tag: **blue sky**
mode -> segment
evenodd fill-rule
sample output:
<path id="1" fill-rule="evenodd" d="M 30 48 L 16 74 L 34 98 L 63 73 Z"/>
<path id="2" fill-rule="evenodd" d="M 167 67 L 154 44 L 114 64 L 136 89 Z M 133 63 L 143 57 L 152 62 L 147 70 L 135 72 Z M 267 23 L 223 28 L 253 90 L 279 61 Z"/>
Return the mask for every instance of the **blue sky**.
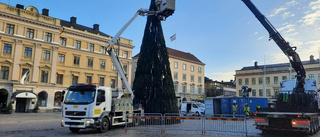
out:
<path id="1" fill-rule="evenodd" d="M 258 65 L 263 65 L 265 56 L 266 64 L 275 63 L 287 63 L 288 59 L 274 42 L 269 40 L 268 33 L 251 12 L 241 0 L 176 0 L 176 10 L 174 14 L 162 23 L 164 33 L 167 47 L 191 53 L 206 64 L 205 69 L 205 76 L 214 80 L 227 81 L 234 79 L 235 70 L 239 70 L 243 67 L 253 65 L 254 61 L 258 61 Z M 290 45 L 298 47 L 296 51 L 300 56 L 302 60 L 308 60 L 310 55 L 314 55 L 316 59 L 319 58 L 318 48 L 320 45 L 320 0 L 251 0 L 256 6 L 268 19 Z M 83 25 L 90 27 L 94 24 L 100 24 L 100 30 L 112 36 L 114 36 L 120 29 L 135 13 L 140 8 L 149 8 L 150 0 L 53 0 L 0 0 L 0 2 L 14 6 L 17 4 L 21 4 L 25 6 L 35 6 L 40 11 L 44 8 L 49 9 L 49 16 L 69 21 L 71 16 L 77 17 L 77 23 Z M 133 40 L 133 55 L 139 53 L 145 25 L 147 17 L 139 16 L 121 36 Z M 169 37 L 176 33 L 176 41 L 171 42 Z"/>

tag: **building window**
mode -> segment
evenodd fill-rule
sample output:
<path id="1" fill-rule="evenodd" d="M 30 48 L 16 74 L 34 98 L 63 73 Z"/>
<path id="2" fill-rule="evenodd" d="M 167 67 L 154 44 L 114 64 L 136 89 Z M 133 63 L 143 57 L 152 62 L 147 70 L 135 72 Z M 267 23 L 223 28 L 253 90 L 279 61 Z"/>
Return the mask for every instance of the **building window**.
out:
<path id="1" fill-rule="evenodd" d="M 80 59 L 80 57 L 78 56 L 74 56 L 74 63 L 75 65 L 79 65 Z"/>
<path id="2" fill-rule="evenodd" d="M 198 83 L 201 83 L 202 81 L 202 77 L 200 75 L 198 78 Z"/>
<path id="3" fill-rule="evenodd" d="M 190 86 L 190 90 L 191 94 L 194 94 L 194 89 L 195 87 L 194 86 Z"/>
<path id="4" fill-rule="evenodd" d="M 267 95 L 269 98 L 271 95 L 271 90 L 270 89 L 266 89 Z"/>
<path id="5" fill-rule="evenodd" d="M 3 53 L 7 54 L 11 54 L 12 50 L 12 46 L 13 45 L 9 44 L 4 43 L 4 46 Z"/>
<path id="6" fill-rule="evenodd" d="M 194 75 L 191 75 L 190 81 L 193 82 L 194 82 Z"/>
<path id="7" fill-rule="evenodd" d="M 102 46 L 101 47 L 101 52 L 102 54 L 106 54 L 107 52 L 106 51 L 106 47 Z"/>
<path id="8" fill-rule="evenodd" d="M 9 34 L 13 35 L 14 33 L 14 29 L 15 25 L 11 24 L 7 24 L 6 31 L 7 34 Z"/>
<path id="9" fill-rule="evenodd" d="M 186 70 L 186 66 L 187 68 L 186 64 L 183 64 L 183 70 Z"/>
<path id="10" fill-rule="evenodd" d="M 126 73 L 127 73 L 127 65 L 123 65 L 123 68 Z"/>
<path id="11" fill-rule="evenodd" d="M 81 49 L 81 41 L 77 40 L 75 42 L 75 48 L 80 49 Z"/>
<path id="12" fill-rule="evenodd" d="M 48 81 L 48 71 L 46 71 L 42 70 L 41 73 L 41 82 L 43 83 L 47 83 Z"/>
<path id="13" fill-rule="evenodd" d="M 177 80 L 178 80 L 178 72 L 174 72 L 174 79 Z"/>
<path id="14" fill-rule="evenodd" d="M 46 32 L 45 35 L 45 41 L 47 42 L 51 42 L 52 40 L 52 33 Z"/>
<path id="15" fill-rule="evenodd" d="M 178 66 L 178 62 L 174 62 L 174 68 L 176 68 L 177 70 Z"/>
<path id="16" fill-rule="evenodd" d="M 100 68 L 105 69 L 105 61 L 100 61 Z"/>
<path id="17" fill-rule="evenodd" d="M 178 84 L 174 84 L 175 91 L 177 94 L 178 90 Z"/>
<path id="18" fill-rule="evenodd" d="M 186 74 L 183 74 L 183 81 L 186 81 Z"/>
<path id="19" fill-rule="evenodd" d="M 21 79 L 23 76 L 23 74 L 24 76 L 26 72 L 28 72 L 28 73 L 26 76 L 25 80 L 28 81 L 29 81 L 29 76 L 30 72 L 27 71 L 29 71 L 29 69 L 25 68 L 23 68 L 22 71 Z"/>
<path id="20" fill-rule="evenodd" d="M 104 86 L 104 77 L 100 77 L 99 84 L 99 86 Z"/>
<path id="21" fill-rule="evenodd" d="M 277 95 L 278 93 L 279 91 L 280 93 L 280 89 L 278 88 L 274 88 L 274 94 Z"/>
<path id="22" fill-rule="evenodd" d="M 90 59 L 89 57 L 88 62 L 88 67 L 93 67 L 93 59 Z"/>
<path id="23" fill-rule="evenodd" d="M 72 85 L 78 84 L 78 76 L 73 75 L 72 78 Z"/>
<path id="24" fill-rule="evenodd" d="M 90 43 L 89 44 L 89 51 L 94 52 L 94 44 Z"/>
<path id="25" fill-rule="evenodd" d="M 266 77 L 266 84 L 270 84 L 270 77 Z"/>
<path id="26" fill-rule="evenodd" d="M 87 76 L 86 84 L 87 83 L 92 83 L 92 76 Z"/>
<path id="27" fill-rule="evenodd" d="M 249 85 L 249 78 L 245 78 L 245 85 Z"/>
<path id="28" fill-rule="evenodd" d="M 262 77 L 259 77 L 258 80 L 260 85 L 263 84 L 263 80 Z"/>
<path id="29" fill-rule="evenodd" d="M 24 56 L 27 57 L 31 57 L 32 55 L 32 48 L 30 47 L 25 47 L 25 51 Z"/>
<path id="30" fill-rule="evenodd" d="M 124 51 L 123 56 L 123 58 L 128 58 L 128 51 Z"/>
<path id="31" fill-rule="evenodd" d="M 63 75 L 61 74 L 57 74 L 57 79 L 56 84 L 62 84 L 63 82 Z"/>
<path id="32" fill-rule="evenodd" d="M 191 72 L 194 72 L 194 66 L 192 64 L 190 70 L 191 68 Z"/>
<path id="33" fill-rule="evenodd" d="M 185 93 L 186 93 L 187 89 L 186 85 L 183 85 L 182 88 L 182 92 Z"/>
<path id="34" fill-rule="evenodd" d="M 43 60 L 50 60 L 50 51 L 46 50 L 43 50 Z"/>
<path id="35" fill-rule="evenodd" d="M 116 86 L 116 79 L 111 79 L 111 88 L 115 88 Z"/>
<path id="36" fill-rule="evenodd" d="M 242 79 L 237 79 L 239 80 L 238 83 L 241 87 L 242 84 Z"/>
<path id="37" fill-rule="evenodd" d="M 64 63 L 65 59 L 65 55 L 63 54 L 59 54 L 59 60 L 58 60 L 60 63 Z"/>
<path id="38" fill-rule="evenodd" d="M 47 92 L 43 91 L 39 93 L 38 96 L 38 105 L 42 107 L 46 107 L 48 95 Z"/>
<path id="39" fill-rule="evenodd" d="M 252 96 L 254 96 L 255 98 L 256 94 L 256 90 L 254 88 L 252 91 Z"/>
<path id="40" fill-rule="evenodd" d="M 202 87 L 199 87 L 198 90 L 198 92 L 201 96 L 202 92 Z"/>
<path id="41" fill-rule="evenodd" d="M 256 85 L 256 78 L 252 78 L 252 85 Z"/>
<path id="42" fill-rule="evenodd" d="M 314 74 L 309 74 L 309 79 L 314 79 Z"/>
<path id="43" fill-rule="evenodd" d="M 275 76 L 274 79 L 274 84 L 278 84 L 278 76 Z"/>
<path id="44" fill-rule="evenodd" d="M 112 70 L 116 70 L 116 68 L 112 62 Z"/>
<path id="45" fill-rule="evenodd" d="M 55 93 L 54 100 L 54 106 L 57 107 L 61 106 L 62 93 L 59 91 Z"/>
<path id="46" fill-rule="evenodd" d="M 259 89 L 259 95 L 260 97 L 263 96 L 263 89 Z"/>
<path id="47" fill-rule="evenodd" d="M 9 67 L 7 66 L 1 66 L 1 73 L 0 78 L 4 80 L 8 80 L 9 74 Z"/>
<path id="48" fill-rule="evenodd" d="M 198 73 L 201 73 L 202 72 L 202 68 L 200 67 L 198 67 Z"/>
<path id="49" fill-rule="evenodd" d="M 287 76 L 282 76 L 282 80 L 287 80 Z"/>
<path id="50" fill-rule="evenodd" d="M 60 37 L 60 45 L 65 46 L 66 46 L 66 38 L 62 37 Z"/>
<path id="51" fill-rule="evenodd" d="M 27 28 L 27 30 L 26 37 L 32 39 L 34 38 L 34 29 Z"/>

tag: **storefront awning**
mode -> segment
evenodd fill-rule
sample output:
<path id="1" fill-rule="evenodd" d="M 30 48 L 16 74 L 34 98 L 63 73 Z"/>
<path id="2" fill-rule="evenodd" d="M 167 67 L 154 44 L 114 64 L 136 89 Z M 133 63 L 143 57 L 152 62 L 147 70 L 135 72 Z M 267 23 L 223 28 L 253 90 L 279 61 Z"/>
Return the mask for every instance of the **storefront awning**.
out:
<path id="1" fill-rule="evenodd" d="M 37 95 L 35 93 L 29 92 L 21 92 L 17 94 L 16 93 L 15 98 L 37 98 Z"/>

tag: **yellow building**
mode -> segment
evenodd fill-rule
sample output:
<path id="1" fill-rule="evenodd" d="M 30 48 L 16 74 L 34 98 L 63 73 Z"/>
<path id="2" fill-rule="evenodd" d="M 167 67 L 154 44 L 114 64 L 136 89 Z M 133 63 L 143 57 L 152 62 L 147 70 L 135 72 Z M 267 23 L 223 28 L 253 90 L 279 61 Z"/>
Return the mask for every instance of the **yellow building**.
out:
<path id="1" fill-rule="evenodd" d="M 170 65 L 172 76 L 174 86 L 176 95 L 178 102 L 194 100 L 195 101 L 203 101 L 203 96 L 205 92 L 204 87 L 204 81 L 205 77 L 204 74 L 204 70 L 205 64 L 203 63 L 197 58 L 192 54 L 173 49 L 167 47 L 169 58 Z M 134 75 L 136 70 L 137 64 L 137 62 L 139 58 L 139 54 L 137 54 L 137 55 L 133 57 L 133 65 L 134 63 L 133 71 L 133 75 Z M 133 76 L 132 81 L 134 80 L 134 76 Z"/>
<path id="2" fill-rule="evenodd" d="M 62 90 L 73 84 L 82 83 L 98 83 L 99 85 L 115 87 L 122 87 L 120 79 L 116 71 L 110 58 L 106 52 L 106 48 L 111 36 L 99 31 L 99 24 L 94 24 L 92 28 L 77 24 L 76 17 L 71 17 L 70 21 L 66 21 L 50 17 L 48 9 L 43 9 L 41 15 L 36 7 L 30 6 L 26 8 L 18 3 L 16 7 L 0 3 L 0 64 L 1 68 L 0 83 L 0 107 L 4 108 L 12 100 L 13 108 L 16 112 L 31 112 L 37 103 L 41 111 L 51 111 L 56 109 L 60 109 L 61 105 L 60 99 Z M 116 50 L 123 65 L 126 70 L 131 70 L 132 58 L 132 50 L 134 47 L 131 40 L 120 38 L 119 43 L 114 47 L 121 48 Z M 20 80 L 25 72 L 30 72 L 24 84 L 21 84 Z M 128 71 L 128 76 L 131 80 L 131 71 Z"/>
<path id="3" fill-rule="evenodd" d="M 255 62 L 254 66 L 243 67 L 241 70 L 236 70 L 236 84 L 237 96 L 242 96 L 241 88 L 243 84 L 253 89 L 252 90 L 249 94 L 250 97 L 265 97 L 270 98 L 269 102 L 272 97 L 274 99 L 276 94 L 280 91 L 280 82 L 283 80 L 294 79 L 296 74 L 294 70 L 290 67 L 290 63 L 270 64 L 265 67 L 263 66 L 265 65 L 260 65 L 259 66 L 257 62 Z M 304 67 L 306 71 L 306 78 L 309 79 L 314 79 L 318 82 L 319 82 L 320 78 L 319 60 L 315 60 L 313 56 L 311 55 L 309 61 L 304 61 L 302 62 Z M 320 83 L 317 84 L 317 85 L 318 89 Z M 265 89 L 264 87 L 265 84 Z"/>

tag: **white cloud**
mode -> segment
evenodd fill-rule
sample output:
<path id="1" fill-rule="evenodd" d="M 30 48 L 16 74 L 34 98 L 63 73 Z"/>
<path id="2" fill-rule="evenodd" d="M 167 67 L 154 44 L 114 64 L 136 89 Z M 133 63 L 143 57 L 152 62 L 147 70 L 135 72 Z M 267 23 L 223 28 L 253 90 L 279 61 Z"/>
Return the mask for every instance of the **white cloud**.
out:
<path id="1" fill-rule="evenodd" d="M 264 38 L 263 35 L 262 37 L 260 37 L 256 40 L 260 40 Z"/>
<path id="2" fill-rule="evenodd" d="M 285 19 L 286 18 L 295 16 L 295 14 L 293 14 L 290 12 L 286 12 L 281 16 Z"/>
<path id="3" fill-rule="evenodd" d="M 314 12 L 309 14 L 305 15 L 302 20 L 298 21 L 304 23 L 302 24 L 303 28 L 305 26 L 311 25 L 315 25 L 316 22 L 320 20 L 320 10 L 318 10 Z"/>
<path id="4" fill-rule="evenodd" d="M 281 8 L 275 9 L 273 10 L 271 15 L 268 16 L 271 17 L 275 16 L 281 12 L 287 10 L 287 8 L 283 7 L 279 7 Z"/>
<path id="5" fill-rule="evenodd" d="M 314 10 L 320 9 L 320 0 L 316 0 L 318 1 L 311 2 L 310 1 L 309 6 L 311 6 L 311 9 Z"/>
<path id="6" fill-rule="evenodd" d="M 299 3 L 294 0 L 290 1 L 292 2 L 287 2 L 286 5 L 288 5 L 293 6 L 298 4 Z"/>
<path id="7" fill-rule="evenodd" d="M 235 71 L 230 71 L 232 72 L 216 72 L 211 74 L 210 79 L 219 81 L 224 80 L 222 81 L 227 81 L 234 80 Z"/>
<path id="8" fill-rule="evenodd" d="M 291 24 L 287 24 L 287 25 L 278 29 L 279 32 L 282 31 L 285 33 L 289 33 L 290 32 L 295 31 L 295 25 Z"/>
<path id="9" fill-rule="evenodd" d="M 254 35 L 257 35 L 258 33 L 259 32 L 255 32 Z"/>

